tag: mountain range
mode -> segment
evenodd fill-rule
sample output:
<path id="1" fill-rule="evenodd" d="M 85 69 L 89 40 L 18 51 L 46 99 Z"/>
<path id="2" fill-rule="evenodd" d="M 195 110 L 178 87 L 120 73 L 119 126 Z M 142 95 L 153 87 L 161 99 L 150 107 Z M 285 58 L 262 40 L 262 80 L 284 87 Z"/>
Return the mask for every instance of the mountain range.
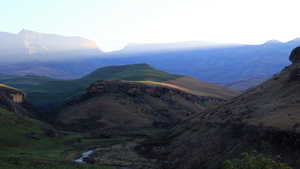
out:
<path id="1" fill-rule="evenodd" d="M 80 37 L 67 37 L 51 34 L 45 34 L 27 30 L 23 30 L 17 34 L 12 34 L 4 32 L 0 32 L 0 72 L 7 75 L 32 75 L 45 76 L 57 79 L 74 79 L 82 77 L 92 72 L 101 67 L 115 65 L 120 65 L 140 63 L 146 63 L 153 67 L 170 73 L 190 76 L 199 80 L 226 86 L 237 90 L 244 91 L 262 82 L 289 64 L 285 58 L 289 55 L 290 51 L 298 45 L 300 41 L 299 38 L 283 43 L 276 40 L 272 40 L 260 45 L 232 44 L 220 44 L 198 41 L 155 44 L 129 44 L 119 51 L 105 53 L 101 51 L 94 41 L 85 39 Z M 254 81 L 251 77 L 257 77 Z"/>
<path id="2" fill-rule="evenodd" d="M 8 46 L 4 47 L 1 59 L 6 58 L 10 61 L 11 65 L 4 64 L 0 76 L 0 82 L 11 86 L 0 84 L 0 163 L 1 168 L 113 168 L 117 167 L 187 169 L 194 168 L 219 169 L 224 161 L 245 157 L 245 153 L 258 152 L 253 158 L 264 157 L 271 160 L 271 164 L 275 164 L 279 161 L 286 163 L 284 167 L 290 166 L 296 169 L 300 167 L 299 157 L 300 151 L 299 117 L 300 47 L 290 49 L 299 42 L 300 38 L 284 43 L 272 40 L 260 45 L 240 45 L 218 46 L 208 43 L 202 47 L 183 48 L 175 51 L 171 46 L 151 45 L 152 50 L 147 52 L 148 44 L 144 44 L 142 49 L 134 49 L 136 45 L 132 44 L 122 51 L 104 53 L 93 43 L 75 42 L 77 51 L 70 52 L 67 46 L 63 52 L 45 42 L 42 38 L 49 35 L 24 30 L 17 35 L 10 36 L 22 38 L 23 47 L 17 46 L 10 56 Z M 239 88 L 243 93 L 184 75 L 196 70 L 194 76 L 229 87 Z M 96 165 L 74 163 L 75 158 L 82 161 Z M 160 70 L 151 65 L 161 66 L 169 71 Z M 180 74 L 171 74 L 172 71 L 184 72 Z M 251 164 L 257 163 L 259 159 L 252 161 L 248 159 Z M 92 152 L 87 158 L 83 152 Z M 16 59 L 26 57 L 16 64 Z M 36 75 L 26 75 L 33 71 Z M 53 78 L 41 75 L 52 75 Z M 18 51 L 26 52 L 21 55 Z M 54 53 L 58 54 L 51 59 Z M 262 167 L 270 164 L 264 163 Z"/>

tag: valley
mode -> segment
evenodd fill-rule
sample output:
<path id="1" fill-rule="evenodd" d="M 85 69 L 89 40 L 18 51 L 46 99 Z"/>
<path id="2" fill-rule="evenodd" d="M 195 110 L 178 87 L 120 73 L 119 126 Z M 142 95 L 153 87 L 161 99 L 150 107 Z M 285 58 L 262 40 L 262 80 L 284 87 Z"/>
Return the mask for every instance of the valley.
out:
<path id="1" fill-rule="evenodd" d="M 300 47 L 295 48 L 299 43 L 299 38 L 288 42 L 269 41 L 260 45 L 224 44 L 201 42 L 191 42 L 156 44 L 130 44 L 120 51 L 104 53 L 94 41 L 79 37 L 67 37 L 51 34 L 44 34 L 26 30 L 22 30 L 19 34 L 0 33 L 0 37 L 4 37 L 10 41 L 1 40 L 0 55 L 0 168 L 93 168 L 106 169 L 115 168 L 138 169 L 146 168 L 173 169 L 221 169 L 225 160 L 239 159 L 242 153 L 256 151 L 261 155 L 294 168 L 300 168 L 299 156 L 300 136 L 299 121 Z M 78 160 L 86 163 L 75 162 L 84 152 L 93 150 L 89 156 Z"/>

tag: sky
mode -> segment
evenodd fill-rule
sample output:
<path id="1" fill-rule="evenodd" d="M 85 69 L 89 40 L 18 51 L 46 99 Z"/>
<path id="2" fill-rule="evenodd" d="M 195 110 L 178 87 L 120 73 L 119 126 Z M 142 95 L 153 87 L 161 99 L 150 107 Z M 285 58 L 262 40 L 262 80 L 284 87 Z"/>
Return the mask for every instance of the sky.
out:
<path id="1" fill-rule="evenodd" d="M 0 32 L 7 32 L 17 34 L 23 29 L 30 30 L 42 33 L 48 33 L 66 36 L 78 36 L 94 40 L 101 49 L 106 52 L 122 49 L 127 43 L 163 43 L 200 40 L 210 42 L 225 43 L 261 44 L 269 40 L 275 39 L 284 42 L 300 37 L 300 25 L 298 21 L 299 12 L 297 0 L 184 0 L 53 0 L 49 1 L 35 0 L 0 0 Z"/>

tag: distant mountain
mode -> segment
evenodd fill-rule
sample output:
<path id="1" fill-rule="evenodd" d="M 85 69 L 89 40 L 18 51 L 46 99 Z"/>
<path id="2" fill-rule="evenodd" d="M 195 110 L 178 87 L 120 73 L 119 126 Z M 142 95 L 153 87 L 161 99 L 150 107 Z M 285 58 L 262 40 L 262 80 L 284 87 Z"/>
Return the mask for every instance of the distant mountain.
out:
<path id="1" fill-rule="evenodd" d="M 202 81 L 213 83 L 223 82 L 238 81 L 257 76 L 271 76 L 282 69 L 290 63 L 286 58 L 290 53 L 290 51 L 300 43 L 300 38 L 288 42 L 282 43 L 276 41 L 272 41 L 259 45 L 243 45 L 224 47 L 221 46 L 212 48 L 192 48 L 178 51 L 172 50 L 162 50 L 156 51 L 156 50 L 145 52 L 145 49 L 141 52 L 121 52 L 127 48 L 125 48 L 119 52 L 114 52 L 106 53 L 107 57 L 107 62 L 118 65 L 122 64 L 147 63 L 156 68 L 170 73 L 179 74 L 190 76 Z M 136 45 L 132 47 L 138 48 L 140 45 Z M 240 90 L 245 90 L 248 88 L 243 88 Z"/>
<path id="2" fill-rule="evenodd" d="M 60 35 L 40 33 L 28 30 L 23 29 L 22 31 L 17 34 L 6 33 L 4 32 L 0 32 L 0 45 L 1 43 L 0 50 L 2 55 L 7 52 L 9 54 L 13 52 L 22 54 L 27 53 L 31 54 L 36 53 L 51 52 L 60 51 L 81 50 L 92 49 L 96 49 L 101 50 L 94 41 L 90 40 L 80 37 L 65 37 Z"/>
<path id="3" fill-rule="evenodd" d="M 192 77 L 202 81 L 218 84 L 224 84 L 254 77 L 267 76 L 271 76 L 282 69 L 289 64 L 286 58 L 292 49 L 299 45 L 300 37 L 291 41 L 283 43 L 277 40 L 272 40 L 260 45 L 230 44 L 218 44 L 209 42 L 197 41 L 169 43 L 151 44 L 129 44 L 121 50 L 112 52 L 104 53 L 96 45 L 94 41 L 89 40 L 79 37 L 67 37 L 51 34 L 39 33 L 27 30 L 23 30 L 18 34 L 12 34 L 4 32 L 0 32 L 0 73 L 11 75 L 32 75 L 45 76 L 57 79 L 73 79 L 80 78 L 92 72 L 101 67 L 116 65 L 121 65 L 142 63 L 146 63 L 155 68 L 174 74 L 180 74 Z M 243 90 L 258 84 L 253 82 L 243 85 L 246 88 L 239 88 L 239 90 Z"/>
<path id="4" fill-rule="evenodd" d="M 49 81 L 23 91 L 27 93 L 29 100 L 33 101 L 34 104 L 38 106 L 51 108 L 56 107 L 67 101 L 72 98 L 74 98 L 86 92 L 87 87 L 92 83 L 98 80 L 111 79 L 123 80 L 130 81 L 144 81 L 163 82 L 172 85 L 183 86 L 181 87 L 187 88 L 195 94 L 203 96 L 210 98 L 218 98 L 221 100 L 226 101 L 235 96 L 241 93 L 240 92 L 232 90 L 219 86 L 203 82 L 193 79 L 189 77 L 185 78 L 184 76 L 180 75 L 169 74 L 169 73 L 155 69 L 146 64 L 132 64 L 134 65 L 112 66 L 104 67 L 97 70 L 81 78 L 72 80 L 63 80 Z M 217 101 L 214 103 L 210 103 L 213 105 L 219 105 L 222 101 Z M 183 83 L 189 82 L 190 86 Z"/>
<path id="5" fill-rule="evenodd" d="M 224 47 L 241 46 L 241 44 L 222 44 L 210 42 L 200 41 L 187 41 L 183 42 L 163 43 L 140 43 L 130 43 L 125 46 L 122 50 L 116 51 L 116 53 L 128 53 L 145 52 L 164 51 L 177 51 L 191 49 L 207 49 Z"/>
<path id="6" fill-rule="evenodd" d="M 103 53 L 100 48 L 96 45 L 94 41 L 78 37 L 66 37 L 58 35 L 40 33 L 23 29 L 19 34 L 13 34 L 4 32 L 0 32 L 0 72 L 4 74 L 17 75 L 33 75 L 46 76 L 58 79 L 65 79 L 81 77 L 100 67 L 98 65 L 103 65 L 99 59 L 99 58 Z"/>

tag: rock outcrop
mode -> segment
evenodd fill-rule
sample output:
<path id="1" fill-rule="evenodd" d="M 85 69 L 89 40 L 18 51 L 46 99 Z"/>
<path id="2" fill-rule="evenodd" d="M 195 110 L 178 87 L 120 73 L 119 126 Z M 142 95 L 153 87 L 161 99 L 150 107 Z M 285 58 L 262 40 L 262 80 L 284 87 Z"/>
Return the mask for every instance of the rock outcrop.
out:
<path id="1" fill-rule="evenodd" d="M 0 95 L 4 95 L 5 96 L 11 100 L 17 103 L 21 103 L 25 101 L 26 95 L 25 93 L 17 90 L 7 89 L 0 88 Z"/>
<path id="2" fill-rule="evenodd" d="M 141 94 L 146 94 L 152 97 L 161 98 L 164 96 L 166 96 L 170 97 L 174 95 L 179 95 L 188 101 L 195 103 L 199 101 L 200 101 L 204 102 L 210 99 L 214 100 L 218 100 L 221 102 L 226 102 L 226 100 L 223 100 L 219 98 L 214 98 L 202 97 L 192 94 L 185 92 L 181 90 L 165 86 L 159 85 L 147 85 L 143 83 L 137 83 L 117 81 L 112 80 L 114 81 L 106 80 L 108 81 L 98 81 L 90 85 L 87 90 L 90 93 L 125 93 L 128 95 L 133 96 L 137 96 Z"/>
<path id="3" fill-rule="evenodd" d="M 7 110 L 15 113 L 20 115 L 24 115 L 28 116 L 32 118 L 37 118 L 39 115 L 39 110 L 31 103 L 26 99 L 26 93 L 25 93 L 21 91 L 10 87 L 5 85 L 0 85 L 0 107 Z"/>
<path id="4" fill-rule="evenodd" d="M 292 51 L 290 55 L 289 60 L 293 63 L 297 62 L 300 58 L 300 46 L 298 47 L 297 47 L 294 49 Z"/>

